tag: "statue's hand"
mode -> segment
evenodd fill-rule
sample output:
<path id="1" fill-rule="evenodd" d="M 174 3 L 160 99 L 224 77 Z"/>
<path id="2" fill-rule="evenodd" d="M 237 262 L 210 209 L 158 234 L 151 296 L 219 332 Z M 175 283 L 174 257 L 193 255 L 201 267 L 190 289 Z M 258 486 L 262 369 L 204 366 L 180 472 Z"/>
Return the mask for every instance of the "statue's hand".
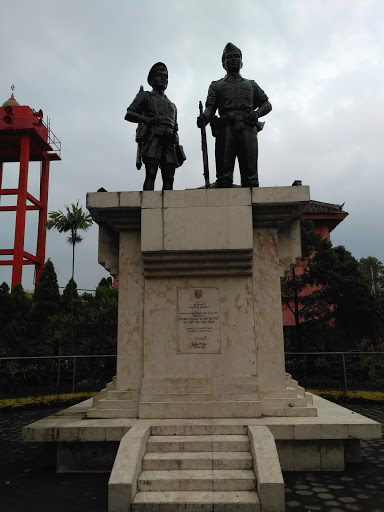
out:
<path id="1" fill-rule="evenodd" d="M 200 128 L 201 128 L 207 124 L 207 122 L 206 118 L 203 113 L 202 115 L 197 116 L 197 127 Z"/>
<path id="2" fill-rule="evenodd" d="M 254 111 L 252 112 L 248 115 L 248 118 L 249 122 L 254 123 L 256 124 L 258 121 L 258 117 L 257 112 Z"/>
<path id="3" fill-rule="evenodd" d="M 151 126 L 158 126 L 160 123 L 160 118 L 156 116 L 153 117 L 148 119 L 147 125 L 148 123 Z"/>

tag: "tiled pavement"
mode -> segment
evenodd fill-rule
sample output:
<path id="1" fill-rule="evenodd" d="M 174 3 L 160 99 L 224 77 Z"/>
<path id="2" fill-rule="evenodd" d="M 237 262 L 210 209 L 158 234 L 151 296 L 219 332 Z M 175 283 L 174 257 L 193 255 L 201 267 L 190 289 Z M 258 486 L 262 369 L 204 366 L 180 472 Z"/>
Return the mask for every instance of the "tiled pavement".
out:
<path id="1" fill-rule="evenodd" d="M 21 438 L 21 430 L 23 426 L 58 411 L 63 407 L 52 409 L 27 410 L 16 412 L 4 412 L 0 416 L 0 512 L 107 512 L 107 485 L 109 474 L 55 474 L 55 448 L 49 443 L 22 443 Z M 359 511 L 364 512 L 384 512 L 384 439 L 362 442 L 363 463 L 359 464 L 347 464 L 344 472 L 295 472 L 283 474 L 286 484 L 286 510 L 294 512 L 324 511 L 329 512 Z M 381 404 L 369 405 L 350 405 L 346 407 L 384 424 L 384 408 Z"/>
<path id="2" fill-rule="evenodd" d="M 313 512 L 317 511 L 336 512 L 354 511 L 369 512 L 384 512 L 384 440 L 362 441 L 362 464 L 346 464 L 345 472 L 289 472 L 283 474 L 286 486 L 286 510 L 294 512 Z M 355 405 L 347 404 L 346 407 L 377 421 L 384 425 L 384 405 Z"/>

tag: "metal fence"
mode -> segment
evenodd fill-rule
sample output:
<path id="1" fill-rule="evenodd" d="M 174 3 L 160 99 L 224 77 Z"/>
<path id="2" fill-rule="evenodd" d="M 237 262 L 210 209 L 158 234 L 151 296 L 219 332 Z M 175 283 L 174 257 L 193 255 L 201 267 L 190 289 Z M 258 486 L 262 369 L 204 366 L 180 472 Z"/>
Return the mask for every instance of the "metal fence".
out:
<path id="1" fill-rule="evenodd" d="M 98 391 L 111 381 L 116 372 L 116 355 L 88 355 L 65 356 L 18 357 L 0 357 L 0 398 L 5 398 L 40 395 L 54 393 L 70 393 L 82 391 Z"/>
<path id="2" fill-rule="evenodd" d="M 384 391 L 384 352 L 366 352 L 355 351 L 351 352 L 321 352 L 285 353 L 286 365 L 286 371 L 304 387 L 316 389 L 355 390 Z"/>
<path id="3" fill-rule="evenodd" d="M 98 391 L 111 381 L 116 372 L 116 355 L 80 355 L 74 356 L 4 357 L 0 358 L 0 398 L 6 398 L 28 396 L 35 396 L 53 393 L 67 393 L 83 391 Z M 317 352 L 295 353 L 285 353 L 286 363 L 286 371 L 304 387 L 316 389 L 357 390 L 384 391 L 384 352 Z"/>

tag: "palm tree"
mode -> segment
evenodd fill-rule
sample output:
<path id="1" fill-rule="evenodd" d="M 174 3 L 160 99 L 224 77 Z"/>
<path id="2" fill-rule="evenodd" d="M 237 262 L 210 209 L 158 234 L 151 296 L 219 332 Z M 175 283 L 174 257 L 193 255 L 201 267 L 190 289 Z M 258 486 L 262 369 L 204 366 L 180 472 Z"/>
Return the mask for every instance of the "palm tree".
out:
<path id="1" fill-rule="evenodd" d="M 49 212 L 49 218 L 44 227 L 49 230 L 52 229 L 57 229 L 60 233 L 64 232 L 66 233 L 70 232 L 70 234 L 67 238 L 67 242 L 72 246 L 72 279 L 74 279 L 74 262 L 75 246 L 83 241 L 82 237 L 78 232 L 78 230 L 82 230 L 87 231 L 93 222 L 91 214 L 84 212 L 78 202 L 76 205 L 72 203 L 70 208 L 65 204 L 66 214 L 61 211 L 62 210 Z"/>

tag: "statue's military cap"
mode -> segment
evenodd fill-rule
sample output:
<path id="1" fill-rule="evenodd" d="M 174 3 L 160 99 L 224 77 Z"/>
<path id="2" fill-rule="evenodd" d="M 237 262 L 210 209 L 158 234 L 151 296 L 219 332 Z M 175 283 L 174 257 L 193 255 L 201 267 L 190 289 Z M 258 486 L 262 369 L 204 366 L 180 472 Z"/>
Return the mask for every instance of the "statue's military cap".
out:
<path id="1" fill-rule="evenodd" d="M 242 56 L 242 53 L 240 49 L 230 42 L 228 42 L 223 51 L 222 58 L 222 63 L 224 63 L 225 55 L 227 53 L 237 51 L 241 54 L 239 55 Z"/>
<path id="2" fill-rule="evenodd" d="M 163 62 L 156 62 L 151 68 L 148 75 L 147 80 L 148 83 L 151 87 L 152 85 L 152 81 L 157 68 L 160 67 L 164 67 L 168 73 L 168 70 L 166 66 Z"/>

